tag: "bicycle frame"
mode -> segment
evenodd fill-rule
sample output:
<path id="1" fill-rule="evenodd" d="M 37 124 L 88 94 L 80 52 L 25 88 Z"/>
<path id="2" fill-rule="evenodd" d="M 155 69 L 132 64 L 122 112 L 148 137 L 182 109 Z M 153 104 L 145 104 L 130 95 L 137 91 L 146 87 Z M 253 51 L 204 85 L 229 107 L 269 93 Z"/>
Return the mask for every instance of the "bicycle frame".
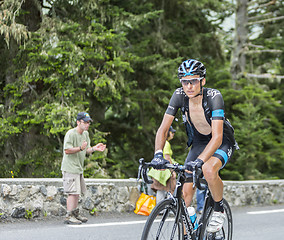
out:
<path id="1" fill-rule="evenodd" d="M 199 223 L 198 221 L 199 226 L 197 230 L 197 236 L 200 236 L 200 232 L 203 227 L 203 223 L 207 216 L 204 215 L 206 214 L 210 214 L 210 212 L 206 211 L 210 206 L 212 207 L 214 203 L 214 201 L 211 194 L 210 190 L 207 190 L 207 192 L 205 198 L 203 207 L 203 211 L 199 219 Z"/>
<path id="2" fill-rule="evenodd" d="M 204 203 L 203 210 L 198 222 L 198 228 L 194 230 L 194 223 L 192 223 L 183 198 L 183 187 L 186 181 L 185 170 L 183 165 L 166 164 L 164 169 L 173 169 L 177 174 L 177 178 L 176 187 L 173 194 L 168 193 L 168 198 L 160 203 L 151 215 L 145 226 L 142 236 L 143 239 L 148 239 L 148 234 L 156 217 L 162 213 L 162 218 L 159 220 L 158 229 L 154 230 L 155 239 L 160 239 L 160 235 L 163 235 L 165 224 L 170 213 L 172 212 L 175 217 L 174 221 L 169 229 L 171 230 L 167 232 L 168 239 L 174 240 L 178 236 L 182 237 L 186 231 L 187 238 L 192 240 L 215 239 L 215 236 L 221 239 L 232 240 L 232 214 L 228 203 L 224 198 L 224 207 L 227 218 L 227 225 L 218 232 L 208 233 L 206 230 L 211 215 L 214 210 L 214 201 L 209 188 L 207 192 Z M 138 180 L 142 175 L 142 179 L 149 184 L 153 182 L 147 177 L 147 169 L 152 166 L 144 161 L 144 159 L 139 159 L 140 164 L 138 174 Z M 195 175 L 193 170 L 193 185 L 200 189 L 204 189 L 200 184 L 207 184 L 206 180 L 201 178 L 199 174 Z"/>
<path id="3" fill-rule="evenodd" d="M 171 197 L 175 202 L 177 206 L 177 212 L 176 216 L 173 230 L 171 239 L 172 239 L 180 218 L 181 217 L 187 234 L 188 238 L 194 240 L 196 239 L 196 233 L 194 229 L 194 226 L 190 219 L 190 216 L 188 215 L 187 208 L 184 201 L 182 197 L 182 189 L 186 179 L 185 178 L 184 174 L 180 172 L 178 175 L 177 179 L 176 186 L 173 196 Z"/>
<path id="4" fill-rule="evenodd" d="M 208 214 L 212 213 L 207 211 L 206 210 L 213 206 L 214 201 L 211 194 L 210 190 L 207 190 L 203 208 L 204 210 L 201 215 L 198 222 L 199 227 L 195 232 L 194 227 L 194 226 L 190 219 L 190 216 L 188 215 L 187 208 L 184 201 L 182 197 L 182 189 L 186 179 L 181 172 L 178 175 L 176 188 L 174 193 L 172 197 L 176 202 L 177 199 L 177 213 L 175 221 L 175 226 L 177 225 L 181 214 L 182 219 L 187 235 L 188 239 L 196 240 L 199 237 L 201 229 L 203 228 L 203 223 L 207 216 L 204 214 Z"/>

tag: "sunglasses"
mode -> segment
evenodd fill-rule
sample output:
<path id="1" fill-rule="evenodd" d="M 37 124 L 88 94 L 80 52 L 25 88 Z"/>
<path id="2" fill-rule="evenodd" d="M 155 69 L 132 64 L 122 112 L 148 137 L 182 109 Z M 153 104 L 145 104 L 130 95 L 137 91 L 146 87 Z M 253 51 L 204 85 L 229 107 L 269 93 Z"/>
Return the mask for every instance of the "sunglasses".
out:
<path id="1" fill-rule="evenodd" d="M 195 85 L 199 83 L 201 79 L 202 81 L 203 77 L 199 78 L 187 79 L 180 79 L 181 84 L 187 86 L 188 84 Z"/>
<path id="2" fill-rule="evenodd" d="M 90 126 L 91 122 L 90 121 L 84 122 L 86 121 L 79 121 L 84 124 L 89 124 Z"/>

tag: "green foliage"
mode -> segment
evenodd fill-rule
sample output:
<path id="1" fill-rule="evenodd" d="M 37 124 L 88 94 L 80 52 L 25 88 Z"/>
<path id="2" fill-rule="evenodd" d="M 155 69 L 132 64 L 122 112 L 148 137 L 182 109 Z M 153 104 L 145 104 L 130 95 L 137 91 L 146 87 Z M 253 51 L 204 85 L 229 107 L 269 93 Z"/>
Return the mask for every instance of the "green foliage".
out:
<path id="1" fill-rule="evenodd" d="M 227 90 L 225 97 L 226 100 L 230 99 L 233 103 L 231 112 L 233 113 L 231 121 L 235 129 L 235 136 L 240 148 L 240 151 L 235 151 L 232 164 L 228 164 L 227 171 L 224 175 L 229 176 L 228 170 L 231 170 L 232 175 L 240 179 L 260 179 L 274 177 L 274 164 L 282 162 L 282 150 L 283 144 L 281 136 L 283 131 L 283 125 L 275 116 L 277 110 L 280 106 L 277 100 L 272 97 L 270 93 L 264 90 L 258 85 L 253 85 L 247 84 L 247 80 L 243 79 L 240 83 L 243 89 L 236 91 L 230 90 L 230 94 Z M 242 177 L 235 175 L 237 171 Z M 283 177 L 282 174 L 277 177 Z"/>
<path id="2" fill-rule="evenodd" d="M 91 211 L 90 209 L 90 214 L 92 215 L 96 215 L 98 211 L 98 209 L 94 207 Z"/>
<path id="3" fill-rule="evenodd" d="M 61 173 L 60 169 L 62 158 L 62 153 L 56 150 L 52 151 L 48 150 L 54 146 L 47 146 L 43 147 L 37 146 L 35 148 L 25 154 L 22 158 L 18 159 L 13 167 L 15 177 L 44 177 L 48 178 L 57 177 L 61 177 Z"/>
<path id="4" fill-rule="evenodd" d="M 121 49 L 125 41 L 123 33 L 114 33 L 113 29 L 108 29 L 99 23 L 89 21 L 81 22 L 76 22 L 66 16 L 62 19 L 44 16 L 39 30 L 33 33 L 32 37 L 18 53 L 14 61 L 14 65 L 17 69 L 15 73 L 18 77 L 17 81 L 5 84 L 4 88 L 7 107 L 1 113 L 1 130 L 0 143 L 5 144 L 18 135 L 27 135 L 33 130 L 43 136 L 58 140 L 58 144 L 53 146 L 45 152 L 47 156 L 52 156 L 57 153 L 57 149 L 62 149 L 63 136 L 70 126 L 78 112 L 86 110 L 92 102 L 99 102 L 104 105 L 121 98 L 121 94 L 126 93 L 129 89 L 128 85 L 124 80 L 121 73 L 133 71 L 126 59 L 128 58 Z M 41 148 L 36 142 L 28 145 L 28 149 L 21 150 L 25 156 L 17 156 L 16 160 L 19 176 L 25 176 L 21 170 L 24 166 L 41 165 L 39 158 L 43 155 L 39 152 Z M 39 176 L 37 172 L 27 171 L 29 175 Z M 54 164 L 58 169 L 53 175 L 58 176 L 59 166 Z"/>
<path id="5" fill-rule="evenodd" d="M 19 10 L 21 7 L 24 1 L 6 0 L 0 3 L 0 17 L 1 21 L 0 28 L 0 34 L 4 36 L 4 40 L 9 48 L 10 40 L 12 38 L 14 38 L 19 44 L 25 41 L 30 37 L 30 33 L 25 25 L 19 24 L 16 20 L 19 15 Z"/>
<path id="6" fill-rule="evenodd" d="M 33 211 L 26 209 L 25 212 L 26 210 L 25 217 L 27 219 L 31 219 L 33 216 Z"/>
<path id="7" fill-rule="evenodd" d="M 179 86 L 179 82 L 176 76 L 177 68 L 183 59 L 192 57 L 202 59 L 206 62 L 213 58 L 217 64 L 222 59 L 222 55 L 217 37 L 214 32 L 215 26 L 206 18 L 206 10 L 212 9 L 210 4 L 205 1 L 180 1 L 160 2 L 152 1 L 147 4 L 142 4 L 138 1 L 132 1 L 132 4 L 120 4 L 120 10 L 130 15 L 133 20 L 135 19 L 134 14 L 138 17 L 153 12 L 149 21 L 135 21 L 135 27 L 121 25 L 129 42 L 129 50 L 131 53 L 130 64 L 136 71 L 125 76 L 130 80 L 135 79 L 131 93 L 123 97 L 120 104 L 113 104 L 106 113 L 106 119 L 101 125 L 104 131 L 109 131 L 112 133 L 108 137 L 109 157 L 115 160 L 114 170 L 120 169 L 126 177 L 131 177 L 136 176 L 139 158 L 143 157 L 148 160 L 152 159 L 154 148 L 154 140 L 155 134 L 160 123 L 170 98 L 175 89 Z M 175 137 L 173 144 L 174 151 L 176 158 L 183 163 L 186 155 L 185 133 L 182 124 L 174 122 L 175 128 L 181 129 L 180 133 Z M 206 43 L 211 42 L 211 47 Z"/>
<path id="8" fill-rule="evenodd" d="M 108 151 L 103 154 L 94 152 L 86 161 L 84 177 L 117 178 L 136 177 L 139 157 L 149 160 L 153 157 L 155 135 L 172 93 L 180 85 L 176 75 L 179 64 L 184 60 L 190 58 L 200 59 L 207 66 L 207 86 L 220 89 L 225 100 L 226 114 L 235 128 L 236 137 L 241 149 L 235 152 L 233 159 L 221 172 L 223 179 L 238 179 L 283 178 L 284 169 L 283 132 L 284 113 L 283 104 L 283 81 L 266 80 L 258 81 L 251 79 L 233 83 L 229 72 L 230 34 L 225 34 L 220 25 L 233 11 L 232 5 L 225 1 L 204 0 L 154 1 L 114 1 L 110 0 L 62 1 L 53 1 L 50 8 L 46 8 L 45 14 L 32 14 L 36 8 L 27 9 L 27 5 L 20 6 L 20 1 L 10 0 L 1 5 L 1 9 L 11 10 L 1 28 L 0 45 L 1 68 L 0 73 L 0 177 L 11 177 L 11 171 L 18 177 L 60 177 L 63 138 L 67 130 L 74 126 L 76 114 L 81 111 L 88 111 L 94 120 L 89 129 L 92 145 L 101 142 L 107 143 Z M 254 44 L 265 44 L 269 47 L 283 49 L 283 32 L 279 26 L 263 25 L 261 37 L 255 39 Z M 176 161 L 183 163 L 188 151 L 186 147 L 186 137 L 179 113 L 173 125 L 177 131 L 171 143 Z M 269 71 L 274 74 L 283 74 L 283 53 L 267 64 L 266 58 L 271 56 L 267 54 L 260 58 L 252 56 L 252 60 L 259 73 Z M 25 44 L 18 47 L 16 42 L 22 42 L 26 29 L 30 29 L 25 38 Z M 277 1 L 278 13 L 283 13 L 283 4 Z M 12 33 L 14 23 L 22 31 Z M 17 18 L 11 18 L 18 8 Z M 265 38 L 273 33 L 270 39 Z M 7 40 L 10 44 L 7 49 Z"/>

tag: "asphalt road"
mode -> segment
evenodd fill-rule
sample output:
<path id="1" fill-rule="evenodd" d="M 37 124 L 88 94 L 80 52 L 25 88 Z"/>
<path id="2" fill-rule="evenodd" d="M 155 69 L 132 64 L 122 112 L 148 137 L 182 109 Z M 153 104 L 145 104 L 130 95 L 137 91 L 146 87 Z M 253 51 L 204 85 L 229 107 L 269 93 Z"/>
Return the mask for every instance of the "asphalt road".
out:
<path id="1" fill-rule="evenodd" d="M 88 223 L 77 226 L 67 225 L 63 224 L 63 218 L 58 218 L 34 221 L 24 220 L 14 222 L 0 223 L 0 239 L 3 240 L 85 240 L 139 240 L 141 236 L 142 230 L 147 217 L 136 215 L 132 213 L 127 214 L 104 214 L 94 217 L 90 217 Z M 241 207 L 232 209 L 233 214 L 234 226 L 233 240 L 267 240 L 284 239 L 284 205 L 274 205 L 276 206 L 254 207 Z"/>

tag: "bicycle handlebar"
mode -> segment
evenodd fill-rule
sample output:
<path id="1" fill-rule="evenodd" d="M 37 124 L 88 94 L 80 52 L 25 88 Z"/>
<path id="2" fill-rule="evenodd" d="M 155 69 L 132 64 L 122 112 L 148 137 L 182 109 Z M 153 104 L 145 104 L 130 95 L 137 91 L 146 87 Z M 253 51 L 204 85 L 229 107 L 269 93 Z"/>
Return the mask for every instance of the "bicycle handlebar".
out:
<path id="1" fill-rule="evenodd" d="M 146 182 L 147 184 L 151 184 L 154 182 L 148 177 L 147 173 L 147 169 L 154 166 L 151 163 L 147 162 L 145 162 L 144 158 L 140 158 L 142 159 L 139 159 L 138 179 L 138 181 L 141 177 L 145 183 Z M 195 169 L 192 171 L 193 175 L 193 188 L 196 186 L 198 189 L 203 190 L 207 187 L 202 187 L 201 184 L 203 184 L 207 185 L 207 183 L 205 179 L 201 178 L 202 172 L 202 170 L 201 169 L 195 170 Z M 173 170 L 178 173 L 184 173 L 186 169 L 184 165 L 176 164 L 164 164 L 166 165 L 162 168 L 165 169 L 169 169 Z"/>
<path id="2" fill-rule="evenodd" d="M 148 184 L 152 184 L 153 182 L 152 180 L 148 178 L 147 171 L 148 168 L 152 166 L 149 165 L 151 165 L 150 163 L 146 163 L 144 159 L 145 158 L 140 158 L 139 160 L 139 164 L 138 175 L 137 180 L 141 179 L 140 178 L 144 179 L 142 180 Z"/>

